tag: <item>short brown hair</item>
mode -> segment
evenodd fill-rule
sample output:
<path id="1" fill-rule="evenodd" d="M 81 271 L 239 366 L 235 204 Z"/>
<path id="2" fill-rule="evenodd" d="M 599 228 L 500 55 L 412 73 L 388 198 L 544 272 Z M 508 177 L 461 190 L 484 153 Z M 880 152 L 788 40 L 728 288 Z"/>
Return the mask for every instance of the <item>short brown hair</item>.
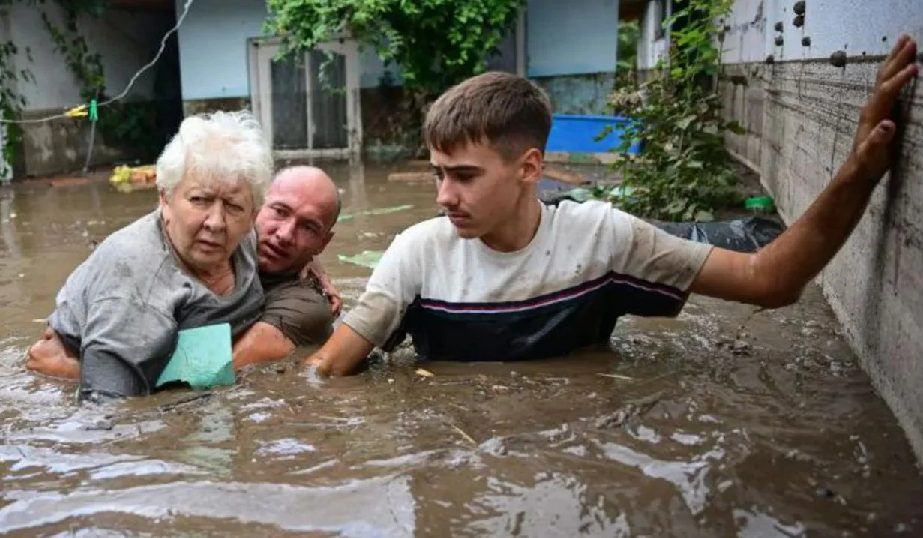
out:
<path id="1" fill-rule="evenodd" d="M 467 143 L 487 143 L 506 160 L 514 159 L 532 147 L 544 151 L 551 125 L 551 104 L 545 92 L 532 82 L 522 77 L 502 72 L 488 72 L 468 79 L 451 88 L 436 100 L 428 111 L 424 124 L 424 140 L 428 147 L 447 153 Z"/>

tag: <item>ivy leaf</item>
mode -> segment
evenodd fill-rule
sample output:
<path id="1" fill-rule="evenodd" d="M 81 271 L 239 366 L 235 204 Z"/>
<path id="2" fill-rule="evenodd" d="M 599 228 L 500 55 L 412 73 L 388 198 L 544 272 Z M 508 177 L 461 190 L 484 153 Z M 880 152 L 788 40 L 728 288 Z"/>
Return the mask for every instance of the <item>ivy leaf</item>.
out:
<path id="1" fill-rule="evenodd" d="M 689 128 L 693 121 L 697 120 L 697 116 L 693 115 L 689 115 L 682 118 L 676 122 L 676 126 L 681 130 L 685 130 Z"/>

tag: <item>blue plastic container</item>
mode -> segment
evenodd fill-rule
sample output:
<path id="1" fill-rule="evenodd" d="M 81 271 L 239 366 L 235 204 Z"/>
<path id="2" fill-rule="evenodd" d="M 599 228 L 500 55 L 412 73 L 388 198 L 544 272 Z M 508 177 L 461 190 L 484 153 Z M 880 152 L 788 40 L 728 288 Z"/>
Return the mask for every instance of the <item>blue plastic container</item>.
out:
<path id="1" fill-rule="evenodd" d="M 631 120 L 620 116 L 554 114 L 546 151 L 580 153 L 599 153 L 608 152 L 620 146 L 625 125 Z M 596 139 L 608 125 L 613 128 L 601 141 Z M 639 144 L 635 143 L 630 147 L 628 154 L 638 154 L 640 150 Z"/>

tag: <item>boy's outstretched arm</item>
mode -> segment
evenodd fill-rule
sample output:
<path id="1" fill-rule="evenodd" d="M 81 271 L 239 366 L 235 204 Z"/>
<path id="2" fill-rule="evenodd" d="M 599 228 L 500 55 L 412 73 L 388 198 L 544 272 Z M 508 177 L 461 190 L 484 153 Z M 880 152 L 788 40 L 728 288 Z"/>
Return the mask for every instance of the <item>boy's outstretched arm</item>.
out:
<path id="1" fill-rule="evenodd" d="M 770 307 L 783 306 L 797 301 L 804 286 L 817 275 L 841 247 L 862 216 L 875 186 L 891 165 L 892 144 L 897 128 L 891 116 L 901 90 L 920 72 L 915 60 L 917 52 L 916 41 L 903 34 L 880 68 L 874 90 L 862 110 L 852 151 L 833 179 L 806 211 L 786 232 L 757 253 L 745 254 L 714 248 L 689 289 L 695 293 Z"/>
<path id="2" fill-rule="evenodd" d="M 343 322 L 341 323 L 327 342 L 312 355 L 305 359 L 305 364 L 316 366 L 318 374 L 324 376 L 340 376 L 353 374 L 375 346 Z"/>

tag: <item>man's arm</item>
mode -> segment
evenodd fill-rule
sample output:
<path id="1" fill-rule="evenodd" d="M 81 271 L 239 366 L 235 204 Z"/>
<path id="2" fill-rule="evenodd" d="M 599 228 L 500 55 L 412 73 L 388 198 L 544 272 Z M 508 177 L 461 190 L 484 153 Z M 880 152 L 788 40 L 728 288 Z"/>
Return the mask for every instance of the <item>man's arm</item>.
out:
<path id="1" fill-rule="evenodd" d="M 862 216 L 875 186 L 891 165 L 892 145 L 896 130 L 891 114 L 901 90 L 919 73 L 915 62 L 916 42 L 908 36 L 902 35 L 882 65 L 872 94 L 862 111 L 852 152 L 830 183 L 799 219 L 771 244 L 754 254 L 745 254 L 717 248 L 713 249 L 691 287 L 692 292 L 715 297 L 772 307 L 784 306 L 797 301 L 803 288 L 829 261 L 841 247 Z"/>
<path id="2" fill-rule="evenodd" d="M 305 364 L 316 366 L 318 374 L 325 376 L 338 376 L 349 375 L 355 372 L 374 347 L 372 343 L 367 340 L 343 322 L 337 328 L 329 340 L 316 352 L 305 360 Z"/>
<path id="3" fill-rule="evenodd" d="M 233 351 L 233 366 L 235 370 L 239 370 L 249 365 L 278 361 L 284 359 L 295 349 L 295 345 L 276 327 L 263 321 L 258 321 L 249 328 L 243 335 L 234 342 Z"/>
<path id="4" fill-rule="evenodd" d="M 248 365 L 275 361 L 283 359 L 293 351 L 295 346 L 278 328 L 261 321 L 254 324 L 233 346 L 233 364 L 236 371 Z M 67 349 L 53 329 L 47 327 L 41 339 L 30 347 L 27 353 L 26 368 L 42 375 L 73 381 L 80 380 L 80 363 L 75 354 Z"/>

